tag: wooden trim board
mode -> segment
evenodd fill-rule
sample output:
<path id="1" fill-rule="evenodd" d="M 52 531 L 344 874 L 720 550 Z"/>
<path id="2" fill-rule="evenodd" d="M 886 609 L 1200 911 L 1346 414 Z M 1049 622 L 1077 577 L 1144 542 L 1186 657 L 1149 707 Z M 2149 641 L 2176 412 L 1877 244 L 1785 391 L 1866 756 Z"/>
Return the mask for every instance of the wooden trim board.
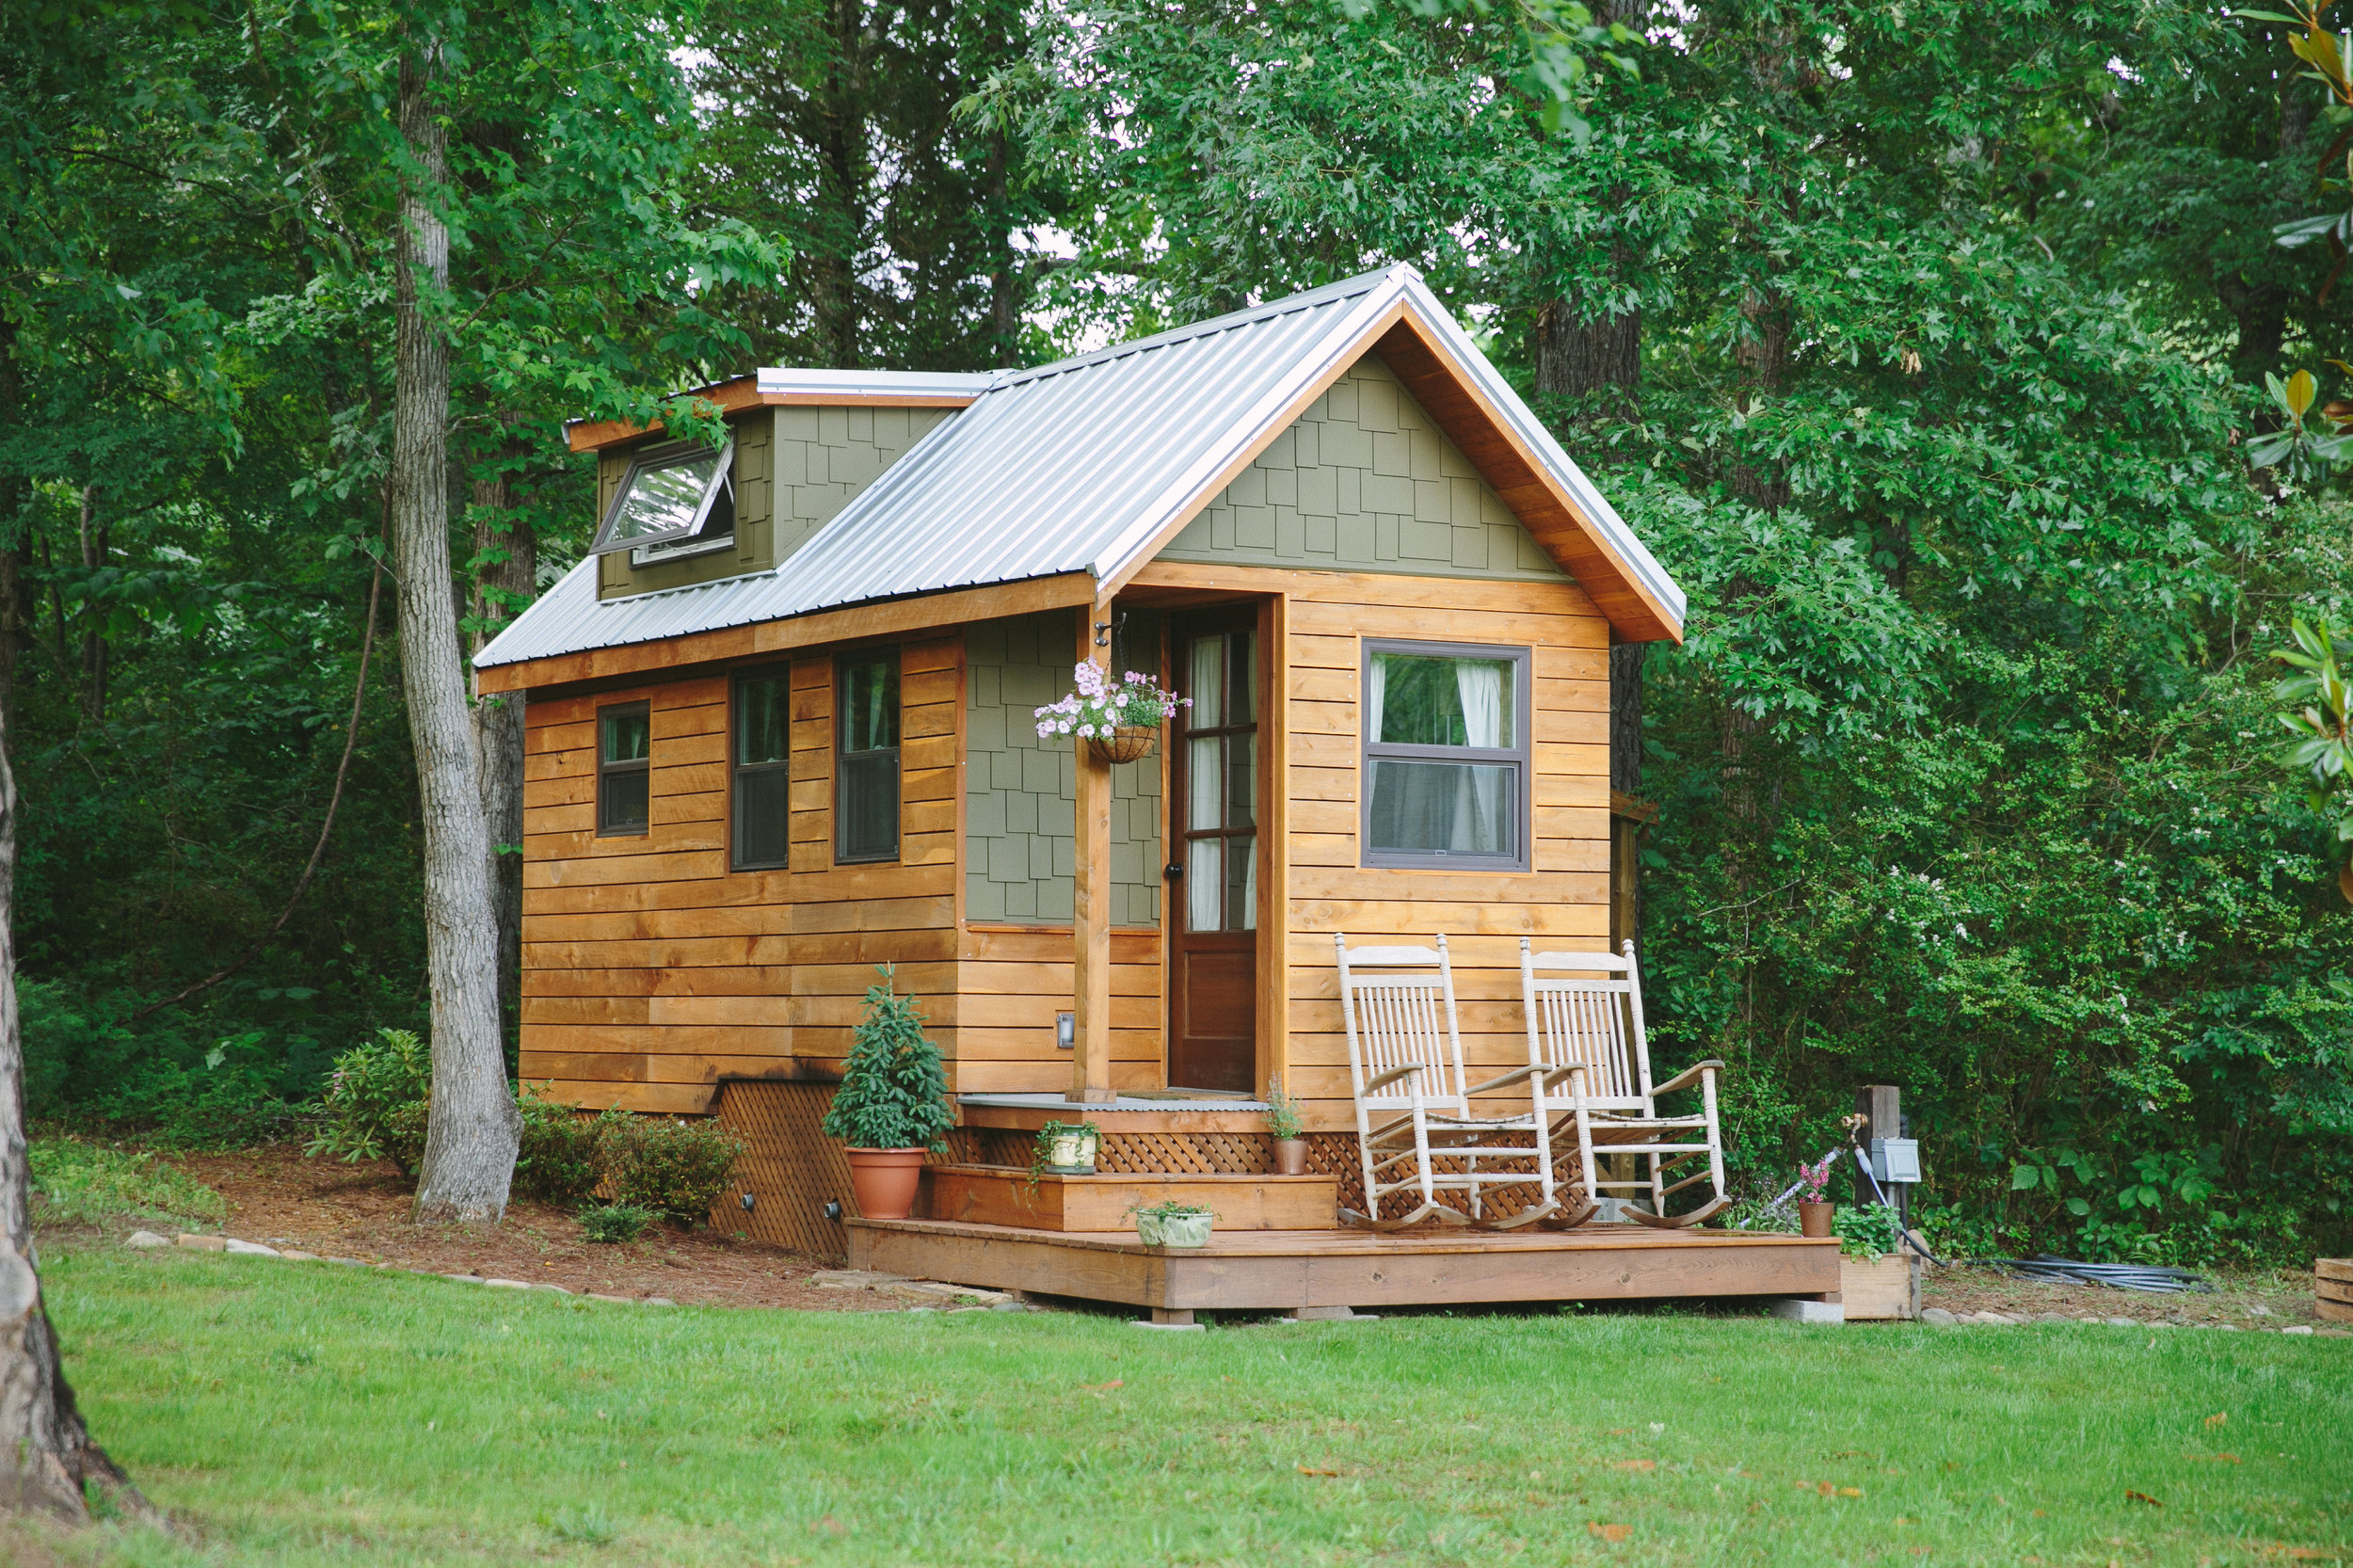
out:
<path id="1" fill-rule="evenodd" d="M 1569 1233 L 1386 1236 L 1356 1231 L 1261 1231 L 1219 1234 L 1198 1253 L 1145 1248 L 1131 1233 L 1065 1233 L 941 1221 L 847 1221 L 851 1266 L 968 1285 L 1117 1303 L 1163 1310 L 1276 1310 L 1741 1295 L 1823 1296 L 1840 1291 L 1839 1243 L 1794 1237 L 1653 1232 L 1635 1227 L 1588 1227 Z"/>
<path id="2" fill-rule="evenodd" d="M 965 1102 L 958 1105 L 958 1126 L 1037 1132 L 1048 1120 L 1071 1121 L 1094 1118 L 1106 1134 L 1150 1133 L 1266 1133 L 1265 1112 L 1257 1110 L 1225 1112 L 1202 1110 L 1138 1111 L 1072 1102 L 1048 1107 L 986 1105 Z"/>
<path id="3" fill-rule="evenodd" d="M 1040 1175 L 1033 1183 L 1028 1172 L 997 1166 L 947 1165 L 931 1167 L 931 1217 L 971 1224 L 1067 1232 L 1109 1232 L 1132 1227 L 1135 1208 L 1168 1201 L 1203 1205 L 1215 1212 L 1217 1227 L 1226 1230 L 1310 1230 L 1337 1225 L 1337 1177 L 1303 1176 L 1108 1173 L 1090 1176 Z"/>

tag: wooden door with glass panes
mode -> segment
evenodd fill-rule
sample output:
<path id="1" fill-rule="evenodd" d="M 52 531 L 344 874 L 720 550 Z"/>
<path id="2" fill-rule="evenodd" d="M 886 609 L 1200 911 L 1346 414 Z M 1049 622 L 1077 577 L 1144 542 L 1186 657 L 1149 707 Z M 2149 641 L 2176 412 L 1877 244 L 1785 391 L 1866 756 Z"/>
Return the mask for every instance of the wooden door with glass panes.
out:
<path id="1" fill-rule="evenodd" d="M 1257 912 L 1260 858 L 1257 828 L 1259 677 L 1256 610 L 1176 620 L 1171 645 L 1179 695 L 1190 699 L 1172 723 L 1176 743 L 1171 749 L 1171 966 L 1168 1081 L 1173 1088 L 1253 1092 L 1257 1061 Z"/>

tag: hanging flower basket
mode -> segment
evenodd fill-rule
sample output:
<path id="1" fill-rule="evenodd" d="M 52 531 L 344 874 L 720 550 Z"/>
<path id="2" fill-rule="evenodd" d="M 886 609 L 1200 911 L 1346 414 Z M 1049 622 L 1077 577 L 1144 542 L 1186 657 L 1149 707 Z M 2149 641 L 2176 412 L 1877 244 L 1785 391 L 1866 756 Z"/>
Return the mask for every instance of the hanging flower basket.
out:
<path id="1" fill-rule="evenodd" d="M 1055 702 L 1034 710 L 1038 736 L 1048 739 L 1076 735 L 1098 760 L 1111 763 L 1130 762 L 1151 755 L 1160 728 L 1188 701 L 1164 691 L 1151 676 L 1130 671 L 1114 683 L 1093 662 L 1080 662 L 1074 668 L 1075 691 Z"/>
<path id="2" fill-rule="evenodd" d="M 1157 727 L 1121 725 L 1114 728 L 1109 738 L 1099 735 L 1088 738 L 1087 746 L 1098 760 L 1110 764 L 1132 762 L 1152 755 L 1159 734 Z"/>

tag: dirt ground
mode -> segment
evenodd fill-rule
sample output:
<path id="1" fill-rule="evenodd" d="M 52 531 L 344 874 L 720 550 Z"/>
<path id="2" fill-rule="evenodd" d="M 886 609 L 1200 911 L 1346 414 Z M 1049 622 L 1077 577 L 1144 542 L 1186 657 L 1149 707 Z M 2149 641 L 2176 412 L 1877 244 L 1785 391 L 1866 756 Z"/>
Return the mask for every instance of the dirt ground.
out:
<path id="1" fill-rule="evenodd" d="M 388 1162 L 345 1163 L 303 1158 L 296 1144 L 277 1144 L 222 1154 L 173 1156 L 173 1162 L 223 1195 L 230 1208 L 224 1233 L 244 1240 L 405 1269 L 552 1283 L 579 1293 L 663 1298 L 684 1304 L 859 1311 L 904 1310 L 923 1301 L 867 1289 L 826 1288 L 815 1282 L 832 1265 L 769 1245 L 711 1232 L 658 1229 L 626 1244 L 589 1244 L 570 1212 L 524 1200 L 513 1204 L 504 1224 L 490 1233 L 416 1227 L 408 1224 L 409 1188 Z M 2308 1272 L 2217 1272 L 2214 1293 L 2158 1294 L 2020 1280 L 1989 1269 L 1962 1266 L 1928 1272 L 1923 1304 L 1962 1314 L 1989 1310 L 2028 1317 L 2048 1314 L 2189 1324 L 2233 1324 L 2247 1331 L 2319 1323 Z"/>

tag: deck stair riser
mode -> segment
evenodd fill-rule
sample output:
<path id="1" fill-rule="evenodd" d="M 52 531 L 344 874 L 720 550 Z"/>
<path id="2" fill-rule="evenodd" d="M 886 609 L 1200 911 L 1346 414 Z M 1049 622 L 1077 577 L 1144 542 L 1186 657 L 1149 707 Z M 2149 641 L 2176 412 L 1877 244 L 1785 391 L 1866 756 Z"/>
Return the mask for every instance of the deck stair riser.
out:
<path id="1" fill-rule="evenodd" d="M 938 1220 L 1052 1231 L 1108 1232 L 1132 1228 L 1134 1209 L 1171 1201 L 1206 1207 L 1215 1212 L 1218 1231 L 1302 1230 L 1335 1227 L 1337 1222 L 1337 1177 L 1311 1176 L 1125 1173 L 1086 1176 L 1038 1175 L 1033 1183 L 1029 1172 L 1002 1166 L 946 1165 L 930 1170 L 930 1216 Z"/>

